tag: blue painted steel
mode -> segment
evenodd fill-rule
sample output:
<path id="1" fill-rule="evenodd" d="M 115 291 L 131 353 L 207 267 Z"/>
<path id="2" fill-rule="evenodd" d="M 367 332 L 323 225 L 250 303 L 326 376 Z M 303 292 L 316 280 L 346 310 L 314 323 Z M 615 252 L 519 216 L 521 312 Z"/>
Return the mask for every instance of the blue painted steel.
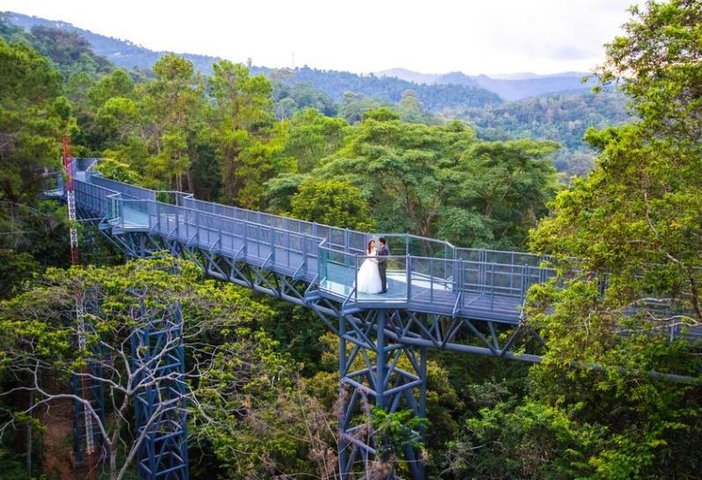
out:
<path id="1" fill-rule="evenodd" d="M 554 275 L 553 270 L 540 266 L 544 259 L 531 254 L 457 248 L 446 242 L 404 234 L 385 234 L 392 251 L 388 270 L 389 292 L 385 295 L 362 294 L 355 291 L 356 273 L 363 260 L 367 241 L 380 235 L 337 228 L 239 208 L 204 202 L 178 192 L 166 192 L 175 198 L 170 204 L 155 199 L 164 197 L 162 193 L 106 179 L 94 174 L 84 181 L 76 180 L 76 201 L 80 207 L 102 216 L 115 234 L 130 232 L 147 232 L 175 242 L 242 260 L 249 264 L 311 282 L 316 276 L 320 294 L 328 298 L 365 308 L 404 308 L 415 311 L 515 324 L 519 322 L 525 293 L 532 284 L 542 282 Z"/>
<path id="2" fill-rule="evenodd" d="M 189 479 L 187 449 L 187 407 L 185 399 L 184 350 L 182 339 L 183 322 L 179 305 L 175 304 L 172 312 L 148 312 L 142 307 L 140 321 L 131 334 L 132 364 L 133 372 L 138 372 L 135 383 L 136 395 L 134 405 L 137 441 L 140 442 L 137 464 L 139 476 L 142 480 L 185 480 Z"/>
<path id="3" fill-rule="evenodd" d="M 366 473 L 376 452 L 376 433 L 359 427 L 364 420 L 357 417 L 372 402 L 390 412 L 407 407 L 423 418 L 426 407 L 426 351 L 433 348 L 540 363 L 539 346 L 540 338 L 523 323 L 522 309 L 527 288 L 555 276 L 552 269 L 542 266 L 547 259 L 527 253 L 477 249 L 457 248 L 447 242 L 405 234 L 374 234 L 349 230 L 199 200 L 181 192 L 155 192 L 104 179 L 87 171 L 82 180 L 79 171 L 75 197 L 80 210 L 102 218 L 101 229 L 130 256 L 143 256 L 162 249 L 194 261 L 209 275 L 311 308 L 340 339 L 340 381 L 350 392 L 340 423 L 339 457 L 341 478 L 350 478 L 360 464 Z M 356 277 L 368 240 L 385 236 L 390 246 L 387 295 L 366 294 L 356 291 Z M 423 478 L 423 468 L 416 452 L 406 448 L 404 455 L 409 464 L 412 478 Z M 402 356 L 413 368 L 406 372 L 397 365 Z M 360 360 L 362 368 L 353 370 Z M 519 343 L 526 336 L 531 341 Z"/>

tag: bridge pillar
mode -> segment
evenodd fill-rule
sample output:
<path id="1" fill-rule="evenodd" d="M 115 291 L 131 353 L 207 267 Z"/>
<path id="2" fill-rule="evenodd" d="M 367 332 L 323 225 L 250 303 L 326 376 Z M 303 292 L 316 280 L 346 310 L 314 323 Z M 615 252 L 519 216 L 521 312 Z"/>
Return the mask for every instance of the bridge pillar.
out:
<path id="1" fill-rule="evenodd" d="M 134 402 L 134 407 L 137 438 L 140 443 L 137 464 L 139 478 L 143 480 L 188 480 L 187 432 L 186 427 L 187 416 L 186 393 L 184 370 L 183 322 L 179 304 L 172 311 L 149 315 L 142 309 L 142 323 L 134 328 L 131 337 L 133 371 L 139 372 L 136 383 L 138 390 Z"/>
<path id="2" fill-rule="evenodd" d="M 339 450 L 340 478 L 344 480 L 355 478 L 412 478 L 416 480 L 424 480 L 424 462 L 419 451 L 414 446 L 423 435 L 423 431 L 408 428 L 398 436 L 396 432 L 391 436 L 385 427 L 374 423 L 372 419 L 382 413 L 390 414 L 403 410 L 410 410 L 415 417 L 424 418 L 426 405 L 427 348 L 388 342 L 385 332 L 387 316 L 386 310 L 376 309 L 353 315 L 339 315 L 340 352 L 339 357 L 341 387 L 339 400 L 341 407 Z"/>

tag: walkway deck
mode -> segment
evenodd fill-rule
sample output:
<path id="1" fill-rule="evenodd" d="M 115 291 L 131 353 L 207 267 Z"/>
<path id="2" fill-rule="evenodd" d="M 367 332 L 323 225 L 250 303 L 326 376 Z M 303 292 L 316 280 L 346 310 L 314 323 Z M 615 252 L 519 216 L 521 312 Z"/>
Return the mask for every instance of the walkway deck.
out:
<path id="1" fill-rule="evenodd" d="M 76 202 L 80 209 L 104 220 L 101 224 L 115 235 L 131 232 L 144 232 L 192 248 L 196 248 L 237 261 L 260 267 L 318 286 L 321 295 L 344 303 L 345 308 L 405 308 L 416 311 L 509 323 L 518 323 L 525 293 L 532 284 L 544 281 L 554 274 L 551 269 L 541 267 L 541 257 L 522 253 L 457 248 L 446 242 L 409 235 L 385 234 L 392 253 L 388 266 L 389 291 L 385 294 L 365 294 L 356 292 L 356 272 L 363 261 L 366 242 L 381 235 L 337 228 L 198 200 L 180 192 L 158 192 L 106 179 L 89 171 L 79 170 L 75 177 Z"/>

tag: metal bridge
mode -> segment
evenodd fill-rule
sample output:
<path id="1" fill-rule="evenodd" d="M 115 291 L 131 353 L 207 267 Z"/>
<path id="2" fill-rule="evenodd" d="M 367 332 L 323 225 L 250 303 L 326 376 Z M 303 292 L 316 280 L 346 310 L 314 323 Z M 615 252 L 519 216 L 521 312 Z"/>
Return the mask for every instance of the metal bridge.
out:
<path id="1" fill-rule="evenodd" d="M 143 257 L 164 250 L 195 261 L 208 275 L 230 281 L 312 309 L 340 339 L 339 369 L 345 407 L 340 423 L 339 457 L 341 478 L 363 478 L 374 459 L 382 459 L 391 454 L 404 458 L 406 473 L 414 479 L 424 479 L 424 467 L 418 453 L 408 446 L 397 453 L 363 423 L 363 411 L 373 404 L 389 412 L 410 408 L 419 416 L 425 416 L 427 349 L 434 348 L 539 363 L 540 339 L 524 324 L 522 308 L 527 289 L 554 276 L 554 271 L 542 266 L 542 257 L 524 253 L 458 248 L 447 242 L 404 234 L 385 234 L 390 250 L 387 294 L 363 294 L 355 289 L 357 272 L 364 259 L 367 242 L 381 235 L 344 229 L 202 201 L 182 192 L 159 192 L 111 180 L 91 171 L 96 159 L 78 159 L 73 162 L 76 205 L 81 218 L 93 220 L 105 235 L 130 256 Z"/>

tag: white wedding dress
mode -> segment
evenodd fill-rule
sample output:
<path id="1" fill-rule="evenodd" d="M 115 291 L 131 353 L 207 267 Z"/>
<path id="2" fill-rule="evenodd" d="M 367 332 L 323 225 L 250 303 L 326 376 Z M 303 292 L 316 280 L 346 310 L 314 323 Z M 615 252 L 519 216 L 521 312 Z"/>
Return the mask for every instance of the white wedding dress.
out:
<path id="1" fill-rule="evenodd" d="M 368 293 L 375 294 L 381 292 L 382 288 L 382 285 L 379 273 L 377 261 L 371 258 L 367 258 L 360 267 L 357 276 L 357 291 L 360 293 Z M 376 249 L 373 249 L 369 255 L 376 256 Z"/>

